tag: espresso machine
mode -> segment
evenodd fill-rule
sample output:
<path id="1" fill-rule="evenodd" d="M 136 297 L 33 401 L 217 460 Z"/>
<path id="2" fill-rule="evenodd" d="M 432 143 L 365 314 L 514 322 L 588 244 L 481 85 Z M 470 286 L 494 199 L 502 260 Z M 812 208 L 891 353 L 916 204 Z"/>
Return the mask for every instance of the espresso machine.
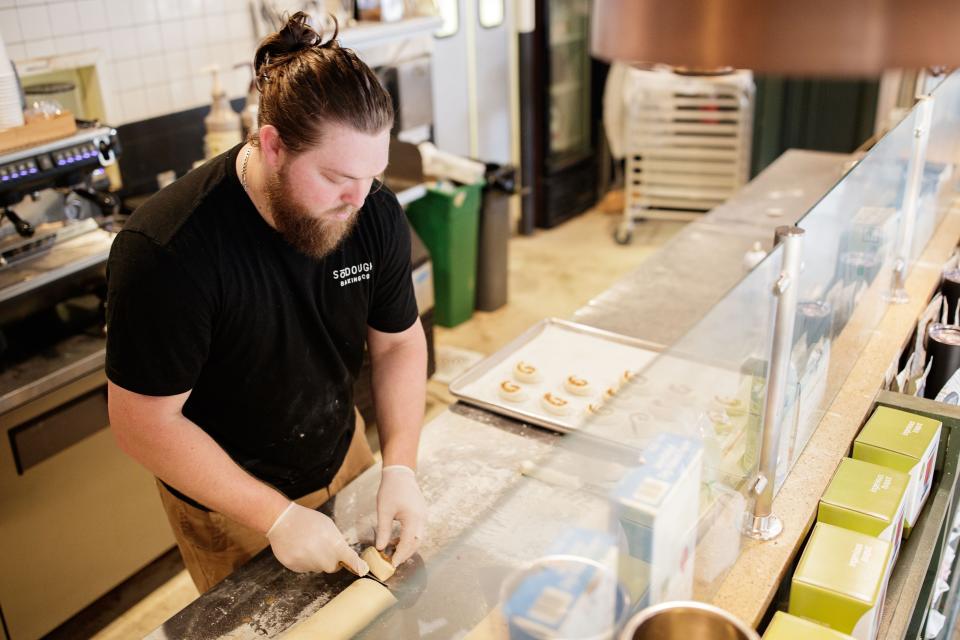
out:
<path id="1" fill-rule="evenodd" d="M 109 191 L 108 168 L 116 162 L 120 147 L 115 129 L 84 122 L 73 136 L 0 155 L 0 443 L 0 640 L 28 640 L 45 636 L 174 545 L 151 475 L 119 450 L 110 432 L 106 396 L 104 312 L 106 263 L 113 237 L 112 222 L 120 201 Z"/>
<path id="2" fill-rule="evenodd" d="M 55 305 L 81 280 L 89 281 L 103 270 L 111 238 L 109 231 L 102 228 L 102 221 L 117 211 L 118 199 L 107 191 L 106 167 L 115 163 L 119 149 L 116 131 L 107 127 L 92 125 L 80 128 L 75 135 L 38 146 L 18 150 L 0 155 L 0 330 L 37 312 Z M 0 334 L 0 368 L 10 347 Z"/>

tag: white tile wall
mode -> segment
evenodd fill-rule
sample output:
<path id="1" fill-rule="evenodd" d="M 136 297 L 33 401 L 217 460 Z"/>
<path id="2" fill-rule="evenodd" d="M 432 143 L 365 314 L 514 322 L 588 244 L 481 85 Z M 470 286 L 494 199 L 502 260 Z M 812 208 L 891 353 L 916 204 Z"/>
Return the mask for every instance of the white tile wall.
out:
<path id="1" fill-rule="evenodd" d="M 21 42 L 23 39 L 19 25 L 18 14 L 15 8 L 0 9 L 0 36 L 8 46 L 12 43 Z"/>
<path id="2" fill-rule="evenodd" d="M 52 35 L 57 36 L 81 36 L 77 31 L 77 25 L 80 24 L 77 2 L 62 2 L 50 7 L 49 13 Z"/>
<path id="3" fill-rule="evenodd" d="M 49 57 L 56 54 L 56 44 L 54 39 L 50 38 L 40 38 L 42 39 L 29 40 L 26 42 L 27 56 L 31 58 Z"/>
<path id="4" fill-rule="evenodd" d="M 22 36 L 27 43 L 32 40 L 50 37 L 52 33 L 49 17 L 48 8 L 43 5 L 39 6 L 21 7 L 17 9 L 18 18 Z"/>
<path id="5" fill-rule="evenodd" d="M 73 53 L 84 50 L 84 43 L 83 36 L 75 33 L 55 38 L 56 51 L 58 55 L 64 55 Z"/>
<path id="6" fill-rule="evenodd" d="M 209 104 L 212 85 L 207 67 L 212 64 L 220 65 L 222 82 L 231 98 L 245 95 L 250 73 L 248 68 L 233 69 L 236 64 L 251 61 L 256 45 L 247 0 L 0 0 L 0 34 L 9 56 L 16 61 L 93 50 L 100 50 L 109 112 L 113 114 L 111 124 L 118 125 Z"/>
<path id="7" fill-rule="evenodd" d="M 103 0 L 79 0 L 77 7 L 79 15 L 79 21 L 81 32 L 85 34 L 101 30 L 107 26 L 107 18 Z"/>

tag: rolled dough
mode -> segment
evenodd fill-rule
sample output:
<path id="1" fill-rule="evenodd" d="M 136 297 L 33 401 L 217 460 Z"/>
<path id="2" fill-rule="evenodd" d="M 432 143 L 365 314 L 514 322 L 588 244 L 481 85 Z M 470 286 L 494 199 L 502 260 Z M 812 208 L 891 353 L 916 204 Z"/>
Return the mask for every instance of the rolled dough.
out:
<path id="1" fill-rule="evenodd" d="M 360 556 L 367 564 L 371 573 L 381 581 L 385 581 L 395 574 L 396 568 L 389 562 L 383 556 L 373 545 L 364 549 Z"/>
<path id="2" fill-rule="evenodd" d="M 361 578 L 352 583 L 313 615 L 294 626 L 281 636 L 285 640 L 314 640 L 321 638 L 328 640 L 349 640 L 361 631 L 382 613 L 398 601 L 386 587 L 371 579 Z"/>

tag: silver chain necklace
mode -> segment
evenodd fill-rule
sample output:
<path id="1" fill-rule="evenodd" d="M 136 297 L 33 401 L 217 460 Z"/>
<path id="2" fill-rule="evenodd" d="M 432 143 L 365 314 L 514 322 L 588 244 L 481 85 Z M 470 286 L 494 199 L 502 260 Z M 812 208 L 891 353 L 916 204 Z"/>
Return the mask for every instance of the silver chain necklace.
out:
<path id="1" fill-rule="evenodd" d="M 252 146 L 247 146 L 247 149 L 245 153 L 241 168 L 241 177 L 240 175 L 241 184 L 245 191 L 248 191 L 246 176 L 247 166 L 252 149 Z"/>

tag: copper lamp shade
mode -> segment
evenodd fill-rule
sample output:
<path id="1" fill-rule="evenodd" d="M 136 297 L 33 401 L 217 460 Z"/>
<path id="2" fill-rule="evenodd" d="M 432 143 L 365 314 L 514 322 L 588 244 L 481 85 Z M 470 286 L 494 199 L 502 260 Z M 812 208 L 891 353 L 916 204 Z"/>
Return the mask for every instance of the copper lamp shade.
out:
<path id="1" fill-rule="evenodd" d="M 592 51 L 597 58 L 638 63 L 660 63 L 704 69 L 723 67 L 746 68 L 761 72 L 789 75 L 874 76 L 886 69 L 960 65 L 960 0 L 593 0 Z"/>

